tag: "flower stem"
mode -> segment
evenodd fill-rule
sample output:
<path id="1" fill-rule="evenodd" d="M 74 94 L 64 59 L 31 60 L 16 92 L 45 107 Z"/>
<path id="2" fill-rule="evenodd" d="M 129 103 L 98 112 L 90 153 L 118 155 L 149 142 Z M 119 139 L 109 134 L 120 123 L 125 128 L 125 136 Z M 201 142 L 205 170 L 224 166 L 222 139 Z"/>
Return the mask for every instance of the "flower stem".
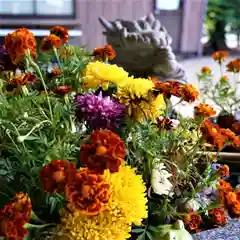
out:
<path id="1" fill-rule="evenodd" d="M 223 77 L 223 67 L 221 62 L 219 63 L 220 69 L 221 77 Z"/>
<path id="2" fill-rule="evenodd" d="M 47 87 L 44 80 L 42 73 L 38 65 L 33 61 L 29 52 L 28 50 L 27 57 L 28 59 L 30 64 L 31 64 L 34 69 L 35 67 L 35 69 L 37 72 L 40 78 L 42 84 L 44 88 L 44 90 L 47 94 Z M 50 116 L 52 122 L 53 120 L 53 115 L 51 106 L 48 94 L 47 95 L 47 100 L 49 108 Z"/>
<path id="3" fill-rule="evenodd" d="M 24 96 L 28 96 L 29 94 L 28 90 L 26 86 L 27 85 L 24 85 L 20 87 L 22 92 Z"/>
<path id="4" fill-rule="evenodd" d="M 47 122 L 49 122 L 49 120 L 45 120 L 35 125 L 26 135 L 22 136 L 18 136 L 18 138 L 17 138 L 19 142 L 24 142 L 25 139 L 30 136 L 35 129 L 38 128 L 43 124 Z"/>
<path id="5" fill-rule="evenodd" d="M 60 69 L 62 73 L 63 76 L 63 68 L 61 63 L 59 57 L 57 50 L 54 46 L 53 48 L 54 54 L 56 58 Z"/>
<path id="6" fill-rule="evenodd" d="M 25 229 L 29 229 L 38 228 L 38 229 L 47 227 L 52 226 L 53 226 L 57 225 L 52 223 L 50 224 L 36 225 L 28 223 L 27 222 L 24 226 Z"/>
<path id="7" fill-rule="evenodd" d="M 68 105 L 69 103 L 69 99 L 68 94 L 65 94 L 64 97 L 65 104 Z"/>
<path id="8" fill-rule="evenodd" d="M 43 223 L 45 222 L 40 219 L 38 217 L 33 210 L 31 213 L 31 220 L 32 220 L 41 224 L 45 224 Z"/>

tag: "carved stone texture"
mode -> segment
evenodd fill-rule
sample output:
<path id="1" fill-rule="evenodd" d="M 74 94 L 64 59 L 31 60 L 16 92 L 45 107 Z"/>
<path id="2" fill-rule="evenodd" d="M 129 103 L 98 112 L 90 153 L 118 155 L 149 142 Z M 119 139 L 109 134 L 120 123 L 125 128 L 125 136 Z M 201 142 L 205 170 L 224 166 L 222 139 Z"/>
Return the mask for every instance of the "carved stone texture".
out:
<path id="1" fill-rule="evenodd" d="M 114 21 L 109 21 L 102 17 L 98 18 L 105 30 L 102 34 L 106 35 L 108 44 L 112 45 L 116 52 L 117 56 L 114 62 L 120 65 L 137 77 L 145 77 L 152 76 L 159 77 L 160 80 L 177 79 L 184 82 L 186 81 L 185 72 L 182 67 L 177 61 L 171 47 L 172 39 L 166 30 L 161 24 L 160 21 L 155 18 L 153 14 L 149 14 L 148 16 L 140 20 L 134 21 L 127 21 L 118 19 Z"/>

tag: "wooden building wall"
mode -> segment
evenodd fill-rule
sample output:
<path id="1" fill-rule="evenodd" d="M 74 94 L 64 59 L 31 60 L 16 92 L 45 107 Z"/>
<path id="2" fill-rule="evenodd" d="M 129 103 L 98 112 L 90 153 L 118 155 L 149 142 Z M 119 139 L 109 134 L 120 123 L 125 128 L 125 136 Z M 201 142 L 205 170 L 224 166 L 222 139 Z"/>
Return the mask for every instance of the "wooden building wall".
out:
<path id="1" fill-rule="evenodd" d="M 100 46 L 105 43 L 105 38 L 102 34 L 103 29 L 98 20 L 98 16 L 102 16 L 109 20 L 114 20 L 117 18 L 121 18 L 126 20 L 130 20 L 139 19 L 143 17 L 153 10 L 153 0 L 77 0 L 77 7 L 78 17 L 81 23 L 83 34 L 81 43 L 87 44 L 90 49 L 97 46 Z"/>
<path id="2" fill-rule="evenodd" d="M 103 16 L 109 20 L 114 20 L 118 18 L 129 20 L 134 20 L 139 19 L 154 11 L 154 6 L 155 0 L 75 0 L 76 2 L 75 10 L 76 14 L 75 18 L 70 19 L 52 18 L 47 18 L 43 19 L 39 18 L 21 18 L 23 17 L 5 18 L 0 15 L 0 28 L 10 28 L 27 27 L 31 29 L 37 29 L 42 28 L 47 29 L 55 25 L 62 25 L 70 29 L 81 29 L 83 34 L 80 38 L 76 38 L 70 43 L 79 44 L 83 44 L 88 46 L 89 50 L 97 46 L 100 46 L 106 43 L 105 38 L 102 34 L 103 29 L 98 20 L 99 16 Z M 167 29 L 169 33 L 173 38 L 173 48 L 176 52 L 185 53 L 197 53 L 201 54 L 201 50 L 202 50 L 200 41 L 204 16 L 206 8 L 207 0 L 182 0 L 183 8 L 176 11 L 162 11 L 156 15 Z M 0 43 L 4 39 L 0 37 Z"/>
<path id="3" fill-rule="evenodd" d="M 135 20 L 147 15 L 149 13 L 154 11 L 154 4 L 155 0 L 77 0 L 77 17 L 81 23 L 83 34 L 81 41 L 82 44 L 87 44 L 89 49 L 105 44 L 105 38 L 102 34 L 103 29 L 98 20 L 98 16 L 103 16 L 109 20 L 115 20 L 116 18 L 120 18 L 128 20 Z M 182 8 L 176 11 L 162 11 L 156 14 L 157 17 L 167 29 L 170 34 L 173 38 L 173 42 L 172 46 L 175 52 L 194 53 L 201 53 L 202 47 L 200 41 L 205 11 L 207 3 L 207 0 L 182 0 Z"/>

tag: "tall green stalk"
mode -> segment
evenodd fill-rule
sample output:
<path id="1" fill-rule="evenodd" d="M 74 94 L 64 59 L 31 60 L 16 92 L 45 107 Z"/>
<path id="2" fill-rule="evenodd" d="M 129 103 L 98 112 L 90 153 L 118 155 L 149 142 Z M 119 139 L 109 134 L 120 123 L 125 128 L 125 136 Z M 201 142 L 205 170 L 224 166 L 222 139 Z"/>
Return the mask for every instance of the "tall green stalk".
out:
<path id="1" fill-rule="evenodd" d="M 35 69 L 39 76 L 45 92 L 46 94 L 48 104 L 49 108 L 50 116 L 51 121 L 53 121 L 53 115 L 52 108 L 51 106 L 49 97 L 47 93 L 47 87 L 44 80 L 42 73 L 38 65 L 33 61 L 29 51 L 28 49 L 26 56 L 27 56 L 27 59 L 31 66 Z"/>

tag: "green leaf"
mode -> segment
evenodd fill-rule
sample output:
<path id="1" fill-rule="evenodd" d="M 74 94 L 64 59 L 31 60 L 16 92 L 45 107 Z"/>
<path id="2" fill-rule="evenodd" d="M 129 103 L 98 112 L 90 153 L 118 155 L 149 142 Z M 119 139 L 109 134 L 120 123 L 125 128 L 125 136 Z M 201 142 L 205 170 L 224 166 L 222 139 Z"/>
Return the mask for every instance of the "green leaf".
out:
<path id="1" fill-rule="evenodd" d="M 152 240 L 153 238 L 152 234 L 150 232 L 146 231 L 146 234 L 149 240 Z"/>
<path id="2" fill-rule="evenodd" d="M 144 233 L 138 236 L 137 240 L 145 240 L 145 231 Z"/>
<path id="3" fill-rule="evenodd" d="M 0 175 L 5 175 L 9 172 L 8 171 L 1 169 L 0 170 Z"/>
<path id="4" fill-rule="evenodd" d="M 50 211 L 51 215 L 55 210 L 57 206 L 57 201 L 54 197 L 51 203 Z"/>
<path id="5" fill-rule="evenodd" d="M 29 140 L 27 141 L 39 140 L 39 137 L 29 136 L 25 139 L 25 141 Z"/>
<path id="6" fill-rule="evenodd" d="M 147 228 L 153 232 L 159 232 L 161 230 L 157 227 L 155 226 L 151 226 L 151 225 Z"/>
<path id="7" fill-rule="evenodd" d="M 133 228 L 132 233 L 141 233 L 145 231 L 145 229 L 141 228 L 136 228 L 138 229 L 134 229 Z"/>

